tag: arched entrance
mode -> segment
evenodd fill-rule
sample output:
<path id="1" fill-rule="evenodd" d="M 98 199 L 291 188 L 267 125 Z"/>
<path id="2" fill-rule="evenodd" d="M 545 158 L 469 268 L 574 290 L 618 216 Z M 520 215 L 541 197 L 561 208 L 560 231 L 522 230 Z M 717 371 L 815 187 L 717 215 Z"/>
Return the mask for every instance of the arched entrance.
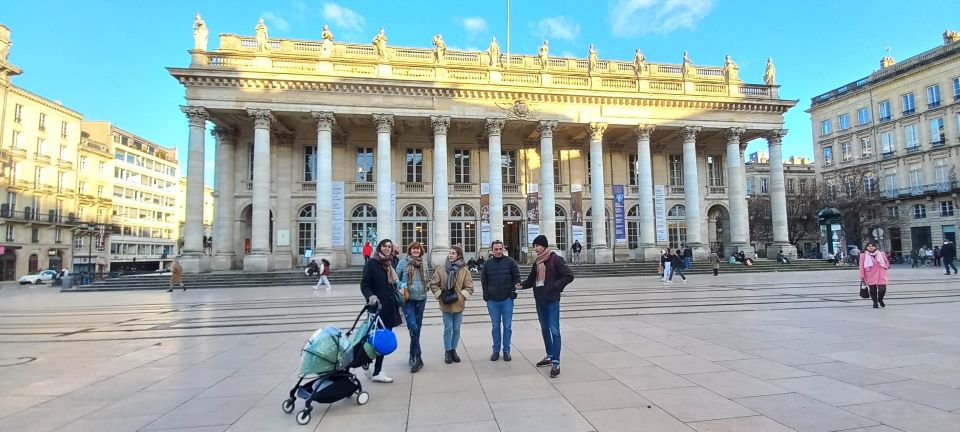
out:
<path id="1" fill-rule="evenodd" d="M 429 241 L 428 243 L 429 234 L 428 223 L 429 215 L 425 207 L 418 204 L 410 204 L 401 211 L 400 224 L 400 235 L 401 249 L 402 253 L 406 253 L 409 245 L 415 241 L 422 243 L 424 251 L 430 251 Z"/>
<path id="2" fill-rule="evenodd" d="M 684 205 L 675 205 L 668 210 L 667 218 L 667 222 L 669 245 L 669 249 L 676 249 L 686 244 L 686 213 Z"/>
<path id="3" fill-rule="evenodd" d="M 29 258 L 28 265 L 28 274 L 33 274 L 38 273 L 40 269 L 39 266 L 39 258 L 37 254 L 31 254 Z"/>
<path id="4" fill-rule="evenodd" d="M 253 210 L 252 205 L 247 205 L 240 214 L 241 222 L 243 225 L 244 251 L 244 255 L 250 254 L 251 250 L 252 226 L 252 212 Z M 270 225 L 269 230 L 268 246 L 271 254 L 273 250 L 274 220 L 272 209 L 269 214 Z"/>
<path id="5" fill-rule="evenodd" d="M 366 242 L 370 242 L 373 248 L 376 249 L 378 240 L 377 223 L 377 211 L 375 207 L 369 204 L 359 204 L 352 210 L 350 223 L 351 229 L 351 265 L 364 265 L 363 249 Z"/>
<path id="6" fill-rule="evenodd" d="M 2 255 L 0 255 L 0 280 L 7 281 L 11 281 L 16 279 L 16 265 L 17 257 L 15 252 L 11 248 L 7 247 Z"/>
<path id="7" fill-rule="evenodd" d="M 728 210 L 723 206 L 718 204 L 711 207 L 707 212 L 708 218 L 709 247 L 718 253 L 718 255 L 723 255 L 726 247 L 730 245 L 730 222 Z"/>
<path id="8" fill-rule="evenodd" d="M 451 245 L 458 245 L 462 247 L 466 259 L 474 258 L 478 250 L 477 239 L 478 221 L 476 212 L 470 205 L 464 204 L 455 205 L 450 214 L 450 239 Z"/>
<path id="9" fill-rule="evenodd" d="M 567 228 L 567 214 L 564 208 L 558 204 L 555 207 L 555 233 L 556 237 L 555 240 L 557 247 L 560 251 L 567 251 L 569 247 Z"/>
<path id="10" fill-rule="evenodd" d="M 505 248 L 508 254 L 516 259 L 520 262 L 521 251 L 526 242 L 522 236 L 526 233 L 521 229 L 524 219 L 524 214 L 518 206 L 511 204 L 506 204 L 503 208 L 503 215 L 504 225 L 503 230 L 504 236 L 503 240 Z"/>
<path id="11" fill-rule="evenodd" d="M 297 239 L 298 251 L 298 255 L 302 258 L 305 254 L 306 250 L 314 250 L 316 220 L 314 204 L 308 204 L 301 208 L 298 214 L 298 235 Z"/>

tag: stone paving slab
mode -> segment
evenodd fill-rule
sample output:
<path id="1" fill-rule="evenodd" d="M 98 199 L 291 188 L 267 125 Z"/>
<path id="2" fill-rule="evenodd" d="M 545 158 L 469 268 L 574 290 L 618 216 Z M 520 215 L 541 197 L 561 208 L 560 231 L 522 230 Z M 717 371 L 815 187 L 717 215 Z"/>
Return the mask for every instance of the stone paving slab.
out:
<path id="1" fill-rule="evenodd" d="M 0 431 L 185 431 L 198 432 L 375 430 L 380 431 L 688 431 L 708 432 L 853 431 L 960 431 L 960 338 L 955 333 L 955 316 L 960 294 L 939 276 L 919 269 L 893 272 L 886 308 L 875 310 L 857 297 L 854 272 L 796 272 L 786 281 L 775 281 L 765 274 L 693 276 L 687 284 L 665 285 L 652 278 L 605 278 L 600 282 L 577 279 L 564 294 L 562 320 L 564 347 L 560 378 L 549 379 L 548 370 L 534 365 L 545 353 L 530 297 L 517 299 L 511 362 L 491 362 L 489 321 L 481 302 L 468 302 L 459 352 L 464 362 L 452 365 L 443 364 L 442 325 L 432 303 L 422 333 L 425 368 L 412 376 L 406 363 L 408 336 L 404 327 L 396 329 L 401 349 L 385 360 L 384 371 L 396 380 L 390 384 L 373 384 L 362 370 L 356 371 L 371 401 L 362 407 L 352 399 L 315 406 L 310 424 L 302 427 L 279 407 L 296 381 L 300 347 L 313 330 L 331 323 L 349 327 L 360 306 L 356 287 L 339 285 L 328 291 L 300 287 L 189 291 L 170 294 L 142 291 L 61 294 L 48 287 L 0 289 Z"/>

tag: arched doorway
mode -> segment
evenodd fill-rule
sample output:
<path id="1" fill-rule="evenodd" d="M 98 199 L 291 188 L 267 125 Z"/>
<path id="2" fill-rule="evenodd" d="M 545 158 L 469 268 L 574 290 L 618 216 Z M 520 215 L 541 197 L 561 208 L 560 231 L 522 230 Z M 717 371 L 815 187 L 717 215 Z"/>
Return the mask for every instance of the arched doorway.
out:
<path id="1" fill-rule="evenodd" d="M 467 260 L 474 257 L 478 251 L 477 236 L 478 221 L 476 211 L 470 206 L 466 204 L 461 204 L 454 206 L 450 216 L 450 239 L 451 245 L 458 245 L 462 247 Z"/>
<path id="2" fill-rule="evenodd" d="M 351 214 L 351 265 L 364 265 L 363 249 L 366 242 L 370 242 L 375 250 L 378 241 L 377 222 L 377 211 L 375 207 L 366 203 L 355 206 Z"/>
<path id="3" fill-rule="evenodd" d="M 298 238 L 297 236 L 298 254 L 301 257 L 305 255 L 306 250 L 314 250 L 316 222 L 315 209 L 315 204 L 308 204 L 301 208 L 298 214 Z"/>
<path id="4" fill-rule="evenodd" d="M 504 225 L 503 229 L 504 235 L 503 242 L 508 255 L 515 258 L 519 263 L 522 248 L 526 243 L 525 239 L 521 236 L 525 234 L 525 230 L 521 229 L 524 224 L 524 213 L 518 206 L 511 204 L 505 204 L 503 210 L 503 215 Z"/>
<path id="5" fill-rule="evenodd" d="M 711 207 L 707 212 L 708 218 L 709 247 L 718 253 L 718 255 L 723 255 L 726 247 L 730 245 L 730 222 L 728 210 L 723 206 L 718 204 Z"/>
<path id="6" fill-rule="evenodd" d="M 676 249 L 686 244 L 686 214 L 684 205 L 675 205 L 668 210 L 667 218 L 668 238 L 669 242 L 668 247 L 671 249 Z"/>
<path id="7" fill-rule="evenodd" d="M 16 264 L 17 258 L 16 254 L 12 248 L 7 247 L 2 255 L 0 255 L 0 280 L 7 281 L 11 281 L 16 279 Z"/>
<path id="8" fill-rule="evenodd" d="M 29 258 L 28 265 L 28 274 L 33 274 L 38 273 L 40 269 L 39 266 L 39 258 L 37 254 L 31 254 Z"/>
<path id="9" fill-rule="evenodd" d="M 592 207 L 587 210 L 585 217 L 585 226 L 586 248 L 591 249 L 593 246 L 592 217 Z M 604 217 L 605 225 L 604 230 L 607 240 L 606 247 L 612 247 L 612 243 L 611 239 L 612 235 L 610 228 L 610 220 L 609 211 L 604 207 L 605 219 Z"/>
<path id="10" fill-rule="evenodd" d="M 633 250 L 638 248 L 639 240 L 639 205 L 633 205 L 628 211 L 626 215 L 626 227 L 627 233 L 628 249 Z"/>
<path id="11" fill-rule="evenodd" d="M 560 251 L 567 251 L 569 246 L 567 228 L 567 214 L 564 208 L 559 205 L 555 205 L 555 233 L 556 237 L 555 240 L 557 247 Z"/>
<path id="12" fill-rule="evenodd" d="M 243 210 L 240 215 L 241 222 L 243 225 L 244 251 L 244 255 L 250 254 L 252 245 L 251 241 L 252 235 L 252 216 L 253 206 L 248 204 Z M 274 224 L 274 216 L 271 209 L 269 216 L 269 227 L 268 248 L 272 254 L 273 248 Z"/>
<path id="13" fill-rule="evenodd" d="M 411 204 L 404 208 L 401 213 L 400 222 L 400 231 L 401 252 L 406 253 L 409 245 L 415 241 L 421 242 L 424 251 L 430 251 L 428 240 L 429 236 L 428 223 L 429 215 L 425 207 L 418 204 Z"/>

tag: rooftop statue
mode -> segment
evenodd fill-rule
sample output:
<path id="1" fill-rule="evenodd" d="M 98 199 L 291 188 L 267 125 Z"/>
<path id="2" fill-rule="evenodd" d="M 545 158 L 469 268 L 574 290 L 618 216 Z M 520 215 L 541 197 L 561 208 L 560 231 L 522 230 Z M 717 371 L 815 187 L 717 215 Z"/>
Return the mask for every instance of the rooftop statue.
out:
<path id="1" fill-rule="evenodd" d="M 738 79 L 739 66 L 734 62 L 728 53 L 725 58 L 724 70 L 723 68 L 725 78 L 729 81 Z"/>
<path id="2" fill-rule="evenodd" d="M 598 64 L 599 61 L 597 52 L 595 49 L 593 44 L 590 44 L 588 51 L 588 65 L 589 69 L 588 70 L 591 75 L 597 72 Z"/>
<path id="3" fill-rule="evenodd" d="M 546 70 L 548 65 L 549 41 L 545 39 L 543 43 L 540 48 L 539 47 L 538 56 L 540 63 L 541 69 Z"/>
<path id="4" fill-rule="evenodd" d="M 642 53 L 640 48 L 637 48 L 635 52 L 634 62 L 634 66 L 636 74 L 639 75 L 645 71 L 646 66 L 645 61 L 645 57 Z"/>
<path id="5" fill-rule="evenodd" d="M 766 85 L 770 86 L 775 85 L 775 75 L 776 73 L 774 64 L 772 58 L 768 57 L 767 62 L 766 68 L 764 76 L 764 81 Z"/>
<path id="6" fill-rule="evenodd" d="M 206 51 L 208 43 L 208 28 L 198 12 L 195 16 L 195 20 L 193 25 L 195 44 L 194 50 L 199 50 Z"/>
<path id="7" fill-rule="evenodd" d="M 329 26 L 326 24 L 323 25 L 320 55 L 323 58 L 328 58 L 332 56 L 334 47 L 333 44 L 334 37 L 333 33 L 329 30 Z"/>
<path id="8" fill-rule="evenodd" d="M 374 46 L 375 53 L 378 59 L 378 60 L 385 61 L 387 57 L 387 52 L 386 48 L 387 38 L 385 35 L 385 31 L 382 27 L 378 34 L 373 38 L 372 43 Z"/>
<path id="9" fill-rule="evenodd" d="M 433 39 L 433 44 L 435 48 L 434 55 L 434 59 L 436 63 L 442 64 L 444 61 L 445 52 L 447 48 L 445 43 L 442 38 L 442 34 L 437 34 Z"/>
<path id="10" fill-rule="evenodd" d="M 327 41 L 334 41 L 334 37 L 333 33 L 329 30 L 329 26 L 326 24 L 323 25 L 322 34 L 322 40 Z"/>
<path id="11" fill-rule="evenodd" d="M 689 57 L 687 51 L 684 51 L 683 55 L 682 72 L 683 77 L 692 76 L 696 74 L 695 69 L 692 62 Z"/>
<path id="12" fill-rule="evenodd" d="M 268 37 L 267 28 L 264 23 L 264 19 L 260 18 L 256 27 L 255 28 L 256 33 L 255 35 L 255 39 L 258 51 L 263 52 L 267 51 L 270 49 L 268 41 Z"/>
<path id="13" fill-rule="evenodd" d="M 499 66 L 501 53 L 500 48 L 494 36 L 488 48 L 488 53 L 490 57 L 489 67 L 495 67 Z"/>

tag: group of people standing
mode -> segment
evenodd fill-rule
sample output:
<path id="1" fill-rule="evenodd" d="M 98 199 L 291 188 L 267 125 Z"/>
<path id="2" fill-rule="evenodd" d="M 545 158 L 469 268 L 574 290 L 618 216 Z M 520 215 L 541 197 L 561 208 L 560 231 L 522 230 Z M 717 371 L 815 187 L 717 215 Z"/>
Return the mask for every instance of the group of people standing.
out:
<path id="1" fill-rule="evenodd" d="M 417 241 L 407 247 L 407 256 L 399 261 L 394 253 L 395 246 L 389 239 L 381 240 L 364 266 L 361 289 L 369 308 L 379 307 L 383 327 L 391 329 L 405 322 L 410 335 L 409 366 L 412 374 L 424 368 L 420 338 L 424 311 L 429 298 L 437 301 L 443 320 L 444 363 L 449 364 L 462 362 L 457 350 L 459 344 L 464 310 L 475 291 L 471 273 L 466 264 L 463 251 L 459 246 L 452 246 L 443 264 L 432 271 L 424 258 L 425 248 Z M 536 259 L 527 278 L 522 281 L 518 265 L 514 259 L 506 255 L 503 242 L 498 240 L 491 243 L 492 257 L 486 261 L 481 272 L 482 295 L 492 322 L 492 348 L 491 361 L 511 360 L 512 317 L 517 291 L 532 288 L 547 356 L 537 363 L 538 367 L 551 366 L 550 377 L 559 376 L 561 340 L 559 321 L 561 292 L 575 278 L 563 258 L 550 249 L 546 237 L 541 235 L 533 241 Z M 383 356 L 376 357 L 371 380 L 389 384 L 393 379 L 385 375 L 382 370 Z"/>
<path id="2" fill-rule="evenodd" d="M 912 268 L 922 267 L 929 264 L 938 267 L 943 264 L 946 276 L 950 274 L 950 270 L 953 269 L 955 275 L 957 271 L 954 261 L 956 258 L 956 247 L 954 243 L 949 241 L 944 241 L 942 247 L 935 246 L 928 249 L 925 245 L 911 251 L 910 255 L 912 263 Z"/>

